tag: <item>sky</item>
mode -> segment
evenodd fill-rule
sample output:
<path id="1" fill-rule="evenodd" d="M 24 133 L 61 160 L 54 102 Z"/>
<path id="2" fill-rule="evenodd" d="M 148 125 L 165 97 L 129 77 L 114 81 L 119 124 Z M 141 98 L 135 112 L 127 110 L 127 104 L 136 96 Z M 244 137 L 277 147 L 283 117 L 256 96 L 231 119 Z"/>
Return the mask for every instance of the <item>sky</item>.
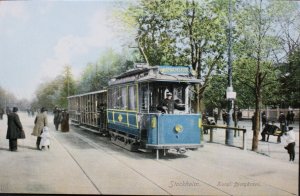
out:
<path id="1" fill-rule="evenodd" d="M 88 63 L 97 61 L 103 52 L 109 48 L 120 48 L 119 35 L 115 31 L 111 21 L 113 11 L 116 7 L 116 3 L 111 0 L 85 1 L 0 1 L 0 86 L 6 90 L 12 93 L 19 99 L 25 98 L 30 99 L 34 98 L 34 93 L 40 83 L 53 79 L 62 72 L 65 65 L 71 65 L 75 79 L 79 78 L 82 71 Z"/>

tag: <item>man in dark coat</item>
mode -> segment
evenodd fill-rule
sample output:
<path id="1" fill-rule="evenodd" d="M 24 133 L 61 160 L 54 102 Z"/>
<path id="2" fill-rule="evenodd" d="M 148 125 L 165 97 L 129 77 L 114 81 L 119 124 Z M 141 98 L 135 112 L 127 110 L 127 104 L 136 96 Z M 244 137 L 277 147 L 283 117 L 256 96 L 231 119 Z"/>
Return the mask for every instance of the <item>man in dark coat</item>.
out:
<path id="1" fill-rule="evenodd" d="M 68 132 L 69 130 L 69 113 L 64 109 L 62 112 L 62 116 L 61 127 L 61 131 L 64 132 Z"/>
<path id="2" fill-rule="evenodd" d="M 57 131 L 58 131 L 59 125 L 60 124 L 62 120 L 61 111 L 58 107 L 55 107 L 54 112 L 53 110 L 54 116 L 54 123 L 56 130 Z"/>
<path id="3" fill-rule="evenodd" d="M 12 151 L 17 151 L 17 139 L 20 138 L 20 133 L 23 129 L 23 128 L 18 115 L 17 113 L 18 109 L 19 108 L 15 107 L 13 108 L 13 112 L 8 114 L 8 125 L 6 139 L 9 139 L 9 150 Z"/>
<path id="4" fill-rule="evenodd" d="M 280 124 L 280 127 L 281 131 L 285 132 L 286 130 L 286 118 L 283 112 L 280 112 L 280 114 L 278 120 Z M 281 136 L 278 136 L 277 141 L 279 144 L 281 141 Z"/>
<path id="5" fill-rule="evenodd" d="M 4 110 L 3 108 L 0 108 L 0 120 L 4 119 L 3 118 Z"/>
<path id="6" fill-rule="evenodd" d="M 261 116 L 262 120 L 262 126 L 265 127 L 267 122 L 267 119 L 265 111 L 262 112 L 262 118 Z"/>
<path id="7" fill-rule="evenodd" d="M 175 102 L 172 98 L 172 93 L 168 92 L 167 91 L 166 98 L 161 101 L 161 102 L 157 107 L 158 110 L 164 112 L 162 113 L 167 113 L 169 114 L 174 112 L 174 109 L 180 110 L 184 110 L 185 108 L 186 107 L 180 104 L 180 100 L 178 98 Z"/>

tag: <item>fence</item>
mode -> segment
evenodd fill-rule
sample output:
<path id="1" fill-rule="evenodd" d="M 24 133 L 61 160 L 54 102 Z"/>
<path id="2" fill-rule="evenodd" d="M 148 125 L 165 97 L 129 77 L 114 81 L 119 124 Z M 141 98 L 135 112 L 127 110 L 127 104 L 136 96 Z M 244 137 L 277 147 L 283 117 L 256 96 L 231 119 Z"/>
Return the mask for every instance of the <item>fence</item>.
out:
<path id="1" fill-rule="evenodd" d="M 240 147 L 244 150 L 246 150 L 246 134 L 247 130 L 244 128 L 228 127 L 223 126 L 209 125 L 203 124 L 203 128 L 205 128 L 209 130 L 210 130 L 210 137 L 209 142 L 213 142 L 214 138 L 213 133 L 213 129 L 224 129 L 225 132 L 227 128 L 228 129 L 232 129 L 232 130 L 240 132 L 241 131 L 243 132 L 242 147 Z"/>
<path id="2" fill-rule="evenodd" d="M 295 121 L 299 121 L 299 108 L 297 109 L 281 109 L 279 108 L 271 109 L 267 107 L 266 109 L 261 109 L 261 112 L 265 111 L 266 112 L 267 120 L 270 121 L 277 121 L 280 113 L 282 111 L 286 116 L 288 112 L 289 111 L 293 111 L 293 112 L 295 115 L 294 119 Z M 242 118 L 245 119 L 251 119 L 252 116 L 255 111 L 255 109 L 241 109 L 242 113 Z"/>

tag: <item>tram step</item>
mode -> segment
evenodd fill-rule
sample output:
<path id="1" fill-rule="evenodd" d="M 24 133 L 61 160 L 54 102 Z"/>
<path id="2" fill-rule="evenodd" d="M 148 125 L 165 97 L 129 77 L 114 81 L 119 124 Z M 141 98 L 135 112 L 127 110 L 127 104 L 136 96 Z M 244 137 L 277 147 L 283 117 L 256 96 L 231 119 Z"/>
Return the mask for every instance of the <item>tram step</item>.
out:
<path id="1" fill-rule="evenodd" d="M 145 153 L 150 152 L 152 152 L 152 149 L 145 149 L 139 148 L 138 151 L 145 152 Z"/>
<path id="2" fill-rule="evenodd" d="M 130 151 L 138 151 L 138 145 L 134 144 L 125 144 L 123 141 L 111 139 L 111 142 L 116 145 L 126 149 Z"/>

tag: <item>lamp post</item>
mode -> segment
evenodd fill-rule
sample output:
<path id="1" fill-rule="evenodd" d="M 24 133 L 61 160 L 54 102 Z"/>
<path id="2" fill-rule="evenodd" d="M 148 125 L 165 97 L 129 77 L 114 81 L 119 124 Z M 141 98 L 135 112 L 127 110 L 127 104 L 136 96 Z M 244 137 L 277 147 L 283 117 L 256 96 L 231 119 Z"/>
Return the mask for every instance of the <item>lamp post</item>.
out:
<path id="1" fill-rule="evenodd" d="M 232 22 L 231 17 L 232 11 L 232 7 L 231 0 L 229 0 L 229 6 L 228 11 L 229 15 L 228 17 L 229 21 L 228 36 L 228 86 L 226 91 L 227 107 L 227 124 L 226 135 L 225 144 L 229 145 L 233 145 L 233 137 L 234 133 L 233 130 L 228 128 L 228 127 L 232 127 L 232 117 L 234 101 L 236 94 L 233 90 L 232 83 L 232 65 L 231 46 L 231 38 Z"/>

